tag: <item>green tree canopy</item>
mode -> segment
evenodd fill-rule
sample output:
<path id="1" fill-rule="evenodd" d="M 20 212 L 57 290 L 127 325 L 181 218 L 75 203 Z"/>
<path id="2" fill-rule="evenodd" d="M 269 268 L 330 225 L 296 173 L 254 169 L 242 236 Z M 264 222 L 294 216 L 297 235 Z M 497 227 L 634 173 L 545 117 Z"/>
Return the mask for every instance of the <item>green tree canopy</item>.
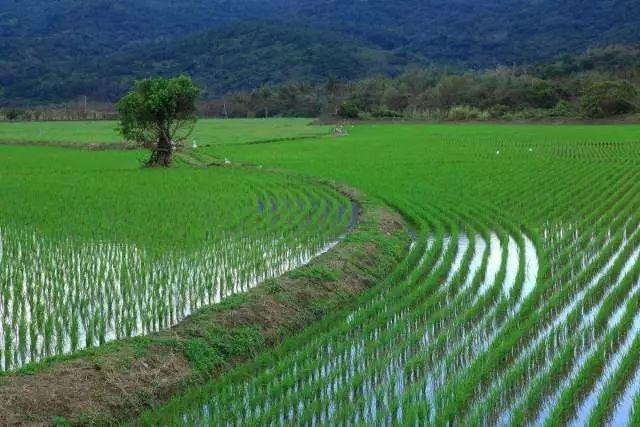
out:
<path id="1" fill-rule="evenodd" d="M 153 146 L 151 157 L 147 163 L 148 166 L 167 166 L 171 164 L 174 141 L 183 141 L 191 134 L 197 120 L 196 111 L 196 101 L 200 92 L 188 76 L 183 75 L 173 78 L 154 78 L 137 81 L 133 89 L 118 102 L 117 109 L 120 115 L 120 131 L 124 138 L 130 141 Z"/>

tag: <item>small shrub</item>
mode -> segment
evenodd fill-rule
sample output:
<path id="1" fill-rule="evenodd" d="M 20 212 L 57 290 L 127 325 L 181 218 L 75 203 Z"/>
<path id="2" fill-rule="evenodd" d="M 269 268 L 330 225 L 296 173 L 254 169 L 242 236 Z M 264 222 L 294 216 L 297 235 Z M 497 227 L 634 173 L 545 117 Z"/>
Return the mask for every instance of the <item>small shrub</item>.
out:
<path id="1" fill-rule="evenodd" d="M 202 338 L 194 338 L 189 340 L 185 346 L 184 353 L 185 356 L 195 371 L 203 375 L 213 371 L 218 366 L 224 364 L 224 360 L 217 351 L 215 347 L 213 347 Z"/>

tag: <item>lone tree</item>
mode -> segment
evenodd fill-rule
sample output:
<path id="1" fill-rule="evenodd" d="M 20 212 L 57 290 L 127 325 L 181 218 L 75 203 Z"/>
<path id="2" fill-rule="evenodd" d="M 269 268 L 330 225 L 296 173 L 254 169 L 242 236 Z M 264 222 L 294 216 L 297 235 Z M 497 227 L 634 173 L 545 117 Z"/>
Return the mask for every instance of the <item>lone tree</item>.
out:
<path id="1" fill-rule="evenodd" d="M 149 168 L 158 166 L 167 167 L 171 164 L 174 141 L 185 140 L 191 134 L 197 120 L 196 113 L 196 101 L 200 92 L 189 77 L 182 75 L 174 78 L 155 78 L 142 80 L 135 83 L 133 90 L 123 97 L 117 104 L 117 109 L 120 115 L 120 131 L 126 140 L 152 146 L 152 154 L 146 164 Z"/>

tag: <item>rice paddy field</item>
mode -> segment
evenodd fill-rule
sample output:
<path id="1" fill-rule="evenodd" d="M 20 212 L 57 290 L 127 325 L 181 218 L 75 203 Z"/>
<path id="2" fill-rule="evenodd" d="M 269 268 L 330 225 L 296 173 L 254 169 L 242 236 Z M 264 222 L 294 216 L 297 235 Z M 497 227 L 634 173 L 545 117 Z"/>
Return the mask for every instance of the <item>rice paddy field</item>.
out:
<path id="1" fill-rule="evenodd" d="M 351 222 L 351 202 L 336 192 L 298 178 L 226 168 L 195 170 L 180 166 L 170 171 L 140 170 L 135 153 L 124 151 L 95 152 L 45 147 L 1 145 L 0 150 L 0 327 L 0 369 L 7 372 L 50 356 L 66 354 L 121 338 L 145 334 L 169 327 L 203 306 L 217 303 L 229 295 L 244 291 L 307 262 L 312 257 L 329 249 Z"/>
<path id="2" fill-rule="evenodd" d="M 353 208 L 347 198 L 307 177 L 332 180 L 352 186 L 399 212 L 408 220 L 412 244 L 392 275 L 359 296 L 354 309 L 339 310 L 254 359 L 144 415 L 133 424 L 168 425 L 639 425 L 640 409 L 640 125 L 490 125 L 360 124 L 348 128 L 348 136 L 332 137 L 330 128 L 309 126 L 307 121 L 202 122 L 197 139 L 217 141 L 194 149 L 199 156 L 226 160 L 241 167 L 196 169 L 182 163 L 167 171 L 139 170 L 136 151 L 94 151 L 20 145 L 0 145 L 0 240 L 2 370 L 10 370 L 34 360 L 169 326 L 195 310 L 297 266 L 336 243 L 348 229 Z M 0 141 L 36 141 L 36 129 L 60 126 L 51 141 L 108 141 L 111 123 L 88 123 L 76 134 L 72 124 L 0 124 Z M 178 234 L 162 226 L 167 221 L 180 224 Z"/>

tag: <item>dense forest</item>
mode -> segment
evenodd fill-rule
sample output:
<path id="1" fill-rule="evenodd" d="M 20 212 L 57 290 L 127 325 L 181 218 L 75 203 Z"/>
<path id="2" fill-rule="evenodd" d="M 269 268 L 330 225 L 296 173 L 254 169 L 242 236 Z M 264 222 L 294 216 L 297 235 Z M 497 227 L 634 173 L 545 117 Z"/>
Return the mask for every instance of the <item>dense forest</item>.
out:
<path id="1" fill-rule="evenodd" d="M 292 81 L 279 85 L 264 84 L 255 89 L 235 91 L 214 99 L 204 99 L 200 104 L 200 114 L 209 117 L 326 117 L 334 119 L 391 119 L 442 120 L 596 119 L 627 115 L 640 112 L 640 47 L 611 46 L 604 48 L 592 49 L 580 55 L 564 55 L 551 61 L 522 67 L 497 67 L 490 70 L 455 72 L 426 67 L 412 67 L 393 77 L 383 75 L 356 80 L 342 79 L 334 77 L 315 83 Z M 26 108 L 6 107 L 0 110 L 0 118 L 15 120 L 101 119 L 113 117 L 113 111 L 108 103 L 102 109 L 86 108 L 76 103 L 64 108 Z"/>
<path id="2" fill-rule="evenodd" d="M 288 116 L 336 116 L 340 118 L 398 118 L 438 120 L 544 119 L 583 118 L 601 118 L 636 113 L 640 107 L 640 48 L 612 47 L 594 49 L 580 55 L 572 56 L 565 55 L 547 63 L 524 67 L 499 67 L 489 71 L 456 73 L 445 73 L 431 69 L 417 68 L 408 70 L 393 78 L 384 76 L 349 82 L 331 79 L 321 84 L 294 82 L 276 86 L 264 86 L 255 90 L 235 93 L 220 101 L 206 103 L 206 112 L 210 115 L 242 117 L 277 115 Z"/>
<path id="3" fill-rule="evenodd" d="M 614 44 L 634 45 L 640 42 L 640 0 L 517 0 L 399 0 L 391 2 L 380 0 L 183 0 L 179 1 L 137 0 L 32 0 L 28 1 L 6 0 L 0 3 L 0 86 L 4 90 L 3 105 L 31 105 L 63 102 L 86 96 L 93 101 L 113 101 L 123 94 L 134 79 L 154 75 L 190 74 L 212 100 L 227 93 L 292 82 L 317 85 L 329 79 L 352 81 L 382 75 L 395 78 L 410 69 L 427 68 L 440 72 L 480 71 L 502 66 L 511 68 L 546 61 L 556 57 Z"/>

